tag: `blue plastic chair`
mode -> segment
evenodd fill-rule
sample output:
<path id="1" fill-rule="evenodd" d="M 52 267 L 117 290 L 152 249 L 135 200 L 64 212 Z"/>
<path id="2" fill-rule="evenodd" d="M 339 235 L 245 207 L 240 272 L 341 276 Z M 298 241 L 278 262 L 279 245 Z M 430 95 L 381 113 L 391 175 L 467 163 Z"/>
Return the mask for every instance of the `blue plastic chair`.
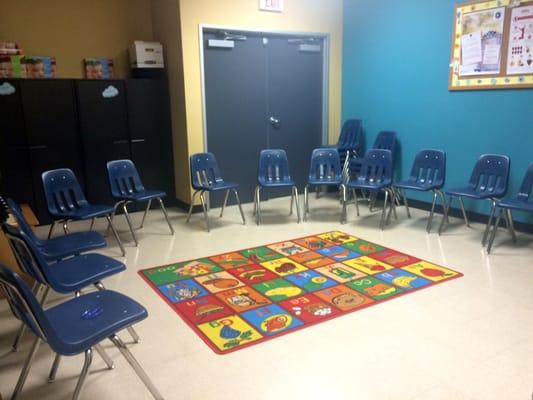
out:
<path id="1" fill-rule="evenodd" d="M 61 236 L 46 240 L 42 240 L 36 237 L 30 225 L 22 213 L 18 205 L 11 199 L 7 199 L 6 201 L 10 211 L 17 221 L 21 230 L 35 243 L 44 257 L 49 261 L 53 261 L 62 259 L 90 251 L 105 247 L 107 244 L 104 237 L 100 233 L 93 231 L 71 233 L 65 236 Z"/>
<path id="2" fill-rule="evenodd" d="M 533 214 L 533 202 L 531 201 L 531 193 L 533 186 L 533 163 L 530 163 L 527 169 L 518 193 L 514 198 L 499 201 L 497 205 L 500 211 L 492 231 L 490 240 L 487 248 L 487 252 L 490 253 L 500 221 L 501 217 L 504 216 L 509 231 L 514 241 L 516 241 L 516 236 L 514 228 L 512 213 L 513 210 L 528 212 Z"/>
<path id="3" fill-rule="evenodd" d="M 239 185 L 236 183 L 224 181 L 218 163 L 213 153 L 206 152 L 194 154 L 190 157 L 191 179 L 191 184 L 195 192 L 194 192 L 186 221 L 189 222 L 191 215 L 196 195 L 200 195 L 201 202 L 206 223 L 207 229 L 210 232 L 210 227 L 208 215 L 207 203 L 204 194 L 212 192 L 225 191 L 225 196 L 220 215 L 222 218 L 226 206 L 230 191 L 234 193 L 244 225 L 246 223 L 238 193 Z"/>
<path id="4" fill-rule="evenodd" d="M 491 204 L 491 208 L 488 221 L 486 226 L 482 240 L 482 245 L 485 245 L 495 211 L 497 200 L 505 196 L 507 191 L 510 166 L 510 157 L 503 155 L 499 155 L 485 154 L 480 157 L 476 163 L 468 183 L 466 187 L 450 189 L 445 191 L 449 198 L 448 203 L 444 211 L 444 215 L 439 228 L 439 234 L 441 234 L 445 225 L 448 221 L 448 212 L 454 197 L 459 199 L 463 216 L 466 226 L 470 226 L 463 203 L 463 197 L 478 200 L 488 200 Z"/>
<path id="5" fill-rule="evenodd" d="M 113 362 L 103 351 L 100 343 L 108 338 L 120 351 L 155 399 L 164 399 L 122 340 L 118 337 L 117 333 L 145 319 L 149 315 L 144 307 L 132 299 L 114 291 L 102 291 L 89 293 L 44 310 L 25 282 L 15 272 L 0 264 L 0 286 L 6 295 L 12 311 L 16 318 L 20 319 L 33 333 L 36 337 L 24 365 L 11 398 L 16 399 L 21 392 L 37 352 L 42 342 L 46 342 L 57 355 L 70 356 L 84 353 L 85 361 L 72 398 L 78 400 L 92 361 L 93 349 L 102 355 L 109 369 L 113 369 Z"/>
<path id="6" fill-rule="evenodd" d="M 95 205 L 91 204 L 87 201 L 76 177 L 72 170 L 66 168 L 47 171 L 42 174 L 43 187 L 49 213 L 53 220 L 49 231 L 48 238 L 49 240 L 56 222 L 62 222 L 65 233 L 69 233 L 68 226 L 68 222 L 72 220 L 92 220 L 90 231 L 92 229 L 95 219 L 101 217 L 105 217 L 119 245 L 123 256 L 125 255 L 125 250 L 111 219 L 113 211 L 113 207 L 102 205 Z"/>
<path id="7" fill-rule="evenodd" d="M 387 150 L 391 151 L 392 163 L 393 167 L 395 164 L 397 148 L 397 137 L 396 132 L 392 131 L 380 131 L 375 139 L 372 149 L 380 149 Z M 355 176 L 359 173 L 362 163 L 362 159 L 360 158 L 350 159 L 350 172 Z"/>
<path id="8" fill-rule="evenodd" d="M 122 206 L 126 219 L 136 246 L 138 246 L 138 241 L 127 209 L 127 205 L 133 203 L 147 201 L 147 204 L 139 229 L 143 227 L 147 214 L 153 200 L 157 200 L 163 213 L 172 235 L 174 234 L 174 230 L 169 220 L 162 198 L 167 194 L 163 191 L 146 190 L 142 182 L 138 172 L 132 160 L 122 160 L 108 161 L 107 166 L 108 178 L 112 196 L 118 202 L 114 205 L 112 219 L 115 214 L 117 207 Z"/>
<path id="9" fill-rule="evenodd" d="M 377 195 L 378 192 L 383 191 L 385 196 L 381 217 L 380 227 L 383 231 L 385 224 L 385 216 L 390 195 L 390 206 L 387 218 L 387 224 L 393 210 L 396 218 L 396 212 L 392 182 L 393 170 L 392 155 L 390 150 L 378 149 L 371 149 L 366 152 L 362 162 L 361 169 L 356 179 L 349 181 L 346 185 L 347 189 L 351 189 L 354 199 L 358 216 L 360 216 L 356 189 L 366 190 Z M 346 207 L 346 202 L 344 202 L 344 208 Z M 347 213 L 344 209 L 343 213 Z"/>
<path id="10" fill-rule="evenodd" d="M 446 153 L 440 150 L 421 150 L 416 155 L 409 177 L 405 180 L 394 184 L 394 187 L 401 191 L 408 218 L 410 218 L 410 213 L 405 190 L 410 190 L 426 192 L 431 191 L 433 195 L 433 199 L 431 209 L 428 220 L 426 229 L 429 234 L 431 228 L 437 196 L 440 195 L 443 207 L 445 206 L 445 200 L 444 195 L 441 190 L 445 183 L 446 163 Z"/>
<path id="11" fill-rule="evenodd" d="M 346 189 L 344 183 L 343 185 L 342 170 L 339 154 L 336 149 L 326 148 L 318 148 L 313 150 L 311 158 L 308 182 L 304 190 L 304 221 L 307 220 L 307 215 L 309 212 L 309 200 L 308 192 L 309 186 L 321 187 L 322 186 L 331 186 L 338 187 L 341 192 L 342 202 L 344 203 L 346 196 Z M 342 212 L 340 222 L 343 223 L 347 217 Z"/>
<path id="12" fill-rule="evenodd" d="M 291 199 L 289 215 L 292 215 L 294 203 L 296 203 L 297 218 L 297 222 L 300 223 L 300 212 L 298 195 L 298 191 L 295 183 L 290 175 L 287 155 L 284 149 L 269 149 L 260 151 L 257 184 L 254 195 L 254 213 L 256 217 L 256 222 L 258 226 L 261 221 L 261 208 L 260 193 L 263 188 L 275 189 L 276 188 L 291 188 Z"/>
<path id="13" fill-rule="evenodd" d="M 343 178 L 345 183 L 349 178 L 349 170 L 350 160 L 362 156 L 364 145 L 364 139 L 362 127 L 362 121 L 358 119 L 350 119 L 345 121 L 342 127 L 340 135 L 337 143 L 334 147 L 338 149 L 341 164 L 343 168 Z"/>

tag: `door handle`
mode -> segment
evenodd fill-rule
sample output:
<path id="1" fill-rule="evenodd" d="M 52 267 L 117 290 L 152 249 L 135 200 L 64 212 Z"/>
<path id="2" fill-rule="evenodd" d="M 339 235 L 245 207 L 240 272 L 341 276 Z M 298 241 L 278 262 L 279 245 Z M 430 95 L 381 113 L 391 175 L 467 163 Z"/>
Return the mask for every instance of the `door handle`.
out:
<path id="1" fill-rule="evenodd" d="M 279 128 L 280 124 L 280 120 L 275 118 L 276 117 L 271 116 L 269 120 L 270 124 L 275 128 Z"/>
<path id="2" fill-rule="evenodd" d="M 145 142 L 145 139 L 133 139 L 132 138 L 131 143 L 141 143 Z"/>
<path id="3" fill-rule="evenodd" d="M 42 150 L 47 149 L 47 146 L 45 145 L 33 145 L 35 146 L 30 146 L 29 149 L 32 150 Z"/>

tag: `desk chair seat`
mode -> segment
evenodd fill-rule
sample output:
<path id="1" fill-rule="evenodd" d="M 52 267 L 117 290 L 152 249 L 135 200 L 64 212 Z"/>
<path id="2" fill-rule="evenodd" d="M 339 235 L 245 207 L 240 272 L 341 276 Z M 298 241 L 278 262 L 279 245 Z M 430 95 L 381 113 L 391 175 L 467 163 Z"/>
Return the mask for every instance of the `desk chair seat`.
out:
<path id="1" fill-rule="evenodd" d="M 408 179 L 394 184 L 394 187 L 400 191 L 402 195 L 408 218 L 410 218 L 410 213 L 405 190 L 412 190 L 422 192 L 426 192 L 431 191 L 433 195 L 432 205 L 427 224 L 426 230 L 429 234 L 431 228 L 437 196 L 440 195 L 444 208 L 445 202 L 444 195 L 440 189 L 444 186 L 445 178 L 446 155 L 443 151 L 437 150 L 422 150 L 417 153 Z"/>
<path id="2" fill-rule="evenodd" d="M 500 221 L 501 217 L 504 216 L 509 231 L 514 241 L 516 241 L 516 234 L 514 228 L 512 212 L 514 210 L 533 213 L 533 203 L 531 200 L 531 194 L 533 186 L 533 163 L 530 163 L 527 169 L 518 193 L 514 198 L 502 200 L 497 203 L 497 206 L 500 210 L 491 234 L 490 240 L 487 246 L 487 252 L 490 253 Z"/>
<path id="3" fill-rule="evenodd" d="M 108 225 L 111 229 L 117 241 L 123 256 L 125 255 L 125 250 L 111 219 L 113 208 L 106 205 L 97 205 L 91 204 L 87 201 L 79 183 L 73 171 L 65 168 L 47 171 L 42 174 L 42 179 L 44 192 L 47 204 L 48 213 L 52 217 L 53 221 L 49 230 L 48 239 L 50 239 L 55 225 L 58 221 L 62 223 L 65 234 L 69 233 L 68 226 L 68 222 L 72 220 L 79 220 L 81 221 L 91 219 L 91 231 L 96 218 L 102 217 L 106 218 Z"/>
<path id="4" fill-rule="evenodd" d="M 296 202 L 297 222 L 300 223 L 300 212 L 297 186 L 294 181 L 290 176 L 288 160 L 285 150 L 279 149 L 270 149 L 260 151 L 257 184 L 254 195 L 254 213 L 256 217 L 256 224 L 259 225 L 261 221 L 261 202 L 260 195 L 261 189 L 266 188 L 274 189 L 287 187 L 291 189 L 291 199 L 289 215 L 293 213 L 293 206 Z"/>
<path id="5" fill-rule="evenodd" d="M 127 209 L 127 204 L 148 201 L 139 229 L 143 227 L 148 211 L 154 199 L 158 201 L 172 235 L 174 234 L 174 230 L 169 220 L 167 212 L 162 199 L 167 195 L 164 191 L 146 190 L 141 180 L 140 176 L 134 164 L 131 160 L 115 160 L 107 163 L 108 178 L 112 196 L 116 202 L 113 208 L 111 220 L 113 218 L 117 208 L 121 205 L 136 246 L 138 246 L 138 242 L 132 222 Z"/>
<path id="6" fill-rule="evenodd" d="M 117 292 L 107 291 L 90 293 L 67 301 L 45 311 L 24 281 L 15 273 L 0 264 L 0 286 L 6 295 L 14 315 L 24 323 L 36 336 L 11 398 L 16 399 L 20 395 L 34 359 L 40 345 L 43 341 L 50 345 L 53 351 L 62 356 L 71 356 L 84 353 L 85 357 L 84 365 L 73 394 L 73 399 L 78 400 L 91 364 L 93 349 L 102 354 L 101 342 L 107 338 L 111 340 L 119 349 L 155 399 L 163 399 L 160 394 L 122 340 L 118 337 L 117 333 L 145 319 L 148 314 L 144 307 L 132 299 Z M 103 357 L 109 369 L 113 368 L 113 361 L 107 355 Z"/>
<path id="7" fill-rule="evenodd" d="M 230 192 L 233 192 L 242 218 L 243 226 L 246 222 L 242 207 L 238 193 L 239 185 L 236 183 L 228 182 L 223 179 L 219 165 L 214 154 L 209 152 L 193 154 L 190 158 L 191 178 L 191 185 L 195 191 L 194 191 L 189 210 L 187 220 L 187 224 L 190 220 L 196 196 L 199 195 L 201 202 L 208 233 L 210 230 L 207 202 L 205 198 L 205 193 L 209 193 L 221 191 L 225 191 L 225 196 L 220 215 L 222 218 Z"/>
<path id="8" fill-rule="evenodd" d="M 490 228 L 495 212 L 497 201 L 507 194 L 508 180 L 510 168 L 510 157 L 503 155 L 484 154 L 479 158 L 474 167 L 467 186 L 463 187 L 446 190 L 445 193 L 449 197 L 439 229 L 439 234 L 441 234 L 445 225 L 448 221 L 448 212 L 452 202 L 453 198 L 457 197 L 459 200 L 464 220 L 466 226 L 470 226 L 463 202 L 463 197 L 478 200 L 486 200 L 490 201 L 491 205 L 488 221 L 482 239 L 482 246 L 486 244 Z"/>
<path id="9" fill-rule="evenodd" d="M 393 167 L 392 160 L 392 155 L 390 150 L 382 149 L 371 149 L 366 152 L 362 162 L 361 170 L 357 178 L 348 182 L 346 185 L 347 189 L 351 189 L 354 200 L 356 206 L 357 216 L 360 216 L 356 189 L 363 190 L 367 190 L 375 194 L 383 190 L 385 196 L 381 218 L 380 227 L 383 231 L 385 224 L 385 217 L 388 201 L 390 196 L 390 208 L 387 217 L 387 224 L 393 210 L 396 218 L 396 213 L 394 197 L 392 186 Z M 344 202 L 344 215 L 346 212 L 346 202 Z"/>
<path id="10" fill-rule="evenodd" d="M 6 202 L 13 215 L 17 221 L 20 228 L 27 236 L 29 236 L 41 251 L 44 257 L 49 261 L 58 260 L 101 248 L 107 246 L 105 239 L 100 233 L 92 231 L 80 232 L 72 233 L 64 236 L 60 236 L 46 240 L 41 240 L 34 234 L 33 230 L 16 203 L 11 199 L 7 199 Z"/>

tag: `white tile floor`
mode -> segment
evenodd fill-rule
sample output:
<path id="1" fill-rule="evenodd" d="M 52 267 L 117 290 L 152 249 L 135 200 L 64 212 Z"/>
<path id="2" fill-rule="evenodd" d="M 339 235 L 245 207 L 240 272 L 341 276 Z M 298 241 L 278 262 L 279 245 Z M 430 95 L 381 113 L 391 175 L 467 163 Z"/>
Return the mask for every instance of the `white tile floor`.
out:
<path id="1" fill-rule="evenodd" d="M 499 235 L 489 258 L 479 245 L 483 227 L 475 224 L 470 230 L 454 219 L 442 237 L 424 232 L 426 212 L 413 210 L 413 219 L 407 220 L 403 209 L 399 209 L 399 221 L 394 221 L 383 233 L 378 229 L 379 217 L 361 206 L 362 216 L 356 219 L 353 205 L 349 209 L 349 224 L 338 224 L 337 202 L 333 199 L 311 197 L 312 212 L 309 222 L 296 224 L 294 217 L 285 217 L 289 199 L 272 200 L 263 204 L 263 226 L 255 226 L 251 205 L 244 206 L 249 224 L 242 226 L 236 207 L 230 207 L 221 221 L 216 210 L 212 210 L 212 231 L 207 234 L 201 215 L 194 215 L 189 225 L 185 225 L 185 214 L 177 211 L 170 214 L 176 233 L 170 236 L 162 215 L 156 210 L 151 213 L 144 229 L 138 232 L 140 243 L 138 249 L 127 239 L 127 271 L 106 281 L 107 287 L 126 293 L 146 306 L 151 316 L 136 328 L 143 341 L 130 347 L 166 399 L 236 400 L 240 398 L 257 400 L 284 399 L 417 399 L 480 399 L 531 399 L 533 390 L 533 237 L 519 234 L 519 243 L 513 246 L 503 229 Z M 336 229 L 464 272 L 464 277 L 354 313 L 224 356 L 216 355 L 197 336 L 152 290 L 136 273 L 141 269 Z M 149 394 L 117 351 L 106 343 L 117 367 L 111 371 L 104 370 L 103 360 L 96 356 L 82 395 L 83 399 L 150 399 Z M 70 398 L 82 363 L 82 356 L 65 358 L 60 366 L 57 381 L 51 385 L 45 382 L 54 356 L 47 346 L 42 345 L 21 397 L 27 399 L 57 400 Z M 17 354 L 9 351 L 17 324 L 3 301 L 0 308 L 0 393 L 9 398 L 30 344 L 30 334 Z M 114 257 L 120 254 L 111 238 L 111 246 L 103 252 Z M 128 238 L 122 218 L 118 218 L 122 238 Z M 123 339 L 130 340 L 128 333 L 122 333 Z M 440 220 L 439 215 L 434 222 L 435 230 Z"/>

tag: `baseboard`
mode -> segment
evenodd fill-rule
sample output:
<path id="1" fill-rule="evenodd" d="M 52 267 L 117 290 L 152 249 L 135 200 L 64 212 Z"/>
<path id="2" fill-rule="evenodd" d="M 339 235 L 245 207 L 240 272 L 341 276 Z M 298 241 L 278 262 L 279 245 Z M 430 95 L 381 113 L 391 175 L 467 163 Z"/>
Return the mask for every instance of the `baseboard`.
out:
<path id="1" fill-rule="evenodd" d="M 470 211 L 466 211 L 467 216 L 470 222 L 475 222 L 485 224 L 488 222 L 488 215 Z M 409 207 L 430 211 L 432 203 L 408 198 Z M 533 233 L 533 224 L 518 221 L 514 221 L 514 226 L 516 231 L 527 233 Z M 460 208 L 455 208 L 451 207 L 449 211 L 450 216 L 459 218 L 463 219 L 463 216 Z M 436 214 L 442 214 L 443 210 L 442 205 L 436 205 L 435 210 Z M 505 227 L 505 220 L 502 218 L 499 225 L 501 227 Z"/>

